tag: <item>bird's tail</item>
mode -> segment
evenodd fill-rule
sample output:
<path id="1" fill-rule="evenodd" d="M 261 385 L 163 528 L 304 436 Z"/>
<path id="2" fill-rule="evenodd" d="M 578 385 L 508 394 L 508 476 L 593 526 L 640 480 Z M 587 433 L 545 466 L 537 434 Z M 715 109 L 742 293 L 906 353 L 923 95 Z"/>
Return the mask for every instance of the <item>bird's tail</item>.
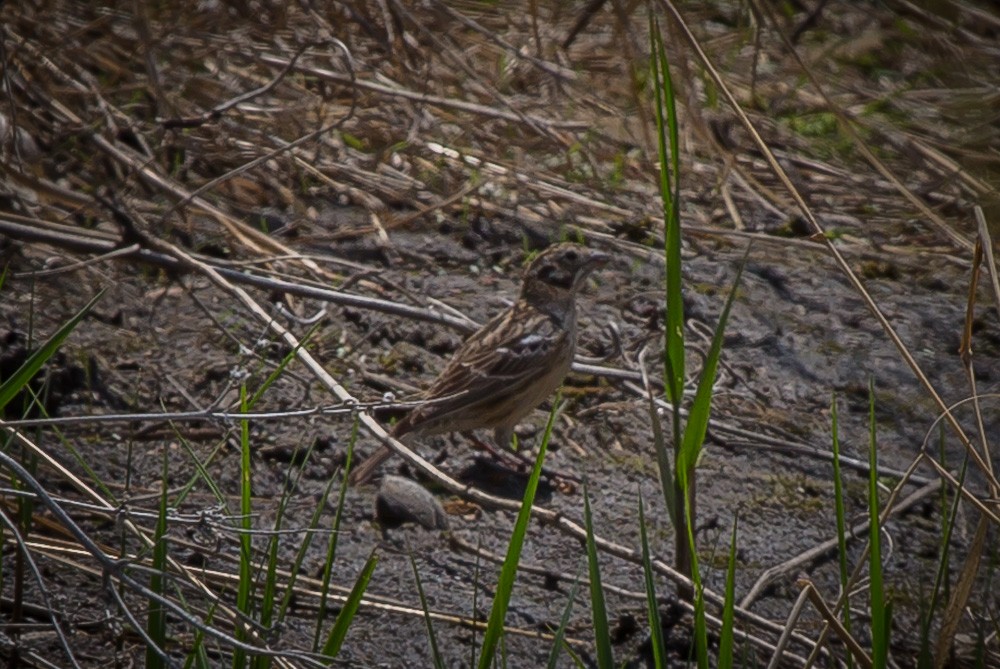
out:
<path id="1" fill-rule="evenodd" d="M 392 449 L 382 444 L 377 451 L 367 458 L 357 467 L 352 470 L 348 477 L 348 481 L 349 485 L 354 486 L 360 485 L 368 482 L 372 479 L 380 465 L 386 461 L 393 453 Z"/>

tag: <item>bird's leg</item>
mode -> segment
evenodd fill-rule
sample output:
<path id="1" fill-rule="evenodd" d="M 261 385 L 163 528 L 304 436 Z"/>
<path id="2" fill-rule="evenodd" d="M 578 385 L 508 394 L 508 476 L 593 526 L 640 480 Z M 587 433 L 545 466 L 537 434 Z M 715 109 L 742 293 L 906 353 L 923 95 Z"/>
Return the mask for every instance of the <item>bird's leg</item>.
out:
<path id="1" fill-rule="evenodd" d="M 507 432 L 505 441 L 500 440 L 504 438 L 499 429 L 495 433 L 496 446 L 478 438 L 471 432 L 461 433 L 478 448 L 489 453 L 503 465 L 517 471 L 530 471 L 534 464 L 534 459 L 523 451 L 514 452 L 506 448 L 501 448 L 500 445 L 509 446 L 513 431 Z M 559 481 L 573 483 L 582 483 L 582 478 L 543 466 L 541 472 L 544 479 L 551 481 Z"/>
<path id="2" fill-rule="evenodd" d="M 516 454 L 505 448 L 498 447 L 499 443 L 495 445 L 479 439 L 472 431 L 462 433 L 463 437 L 467 438 L 475 447 L 488 453 L 505 465 L 512 468 L 516 468 L 524 462 L 522 458 L 518 458 Z"/>

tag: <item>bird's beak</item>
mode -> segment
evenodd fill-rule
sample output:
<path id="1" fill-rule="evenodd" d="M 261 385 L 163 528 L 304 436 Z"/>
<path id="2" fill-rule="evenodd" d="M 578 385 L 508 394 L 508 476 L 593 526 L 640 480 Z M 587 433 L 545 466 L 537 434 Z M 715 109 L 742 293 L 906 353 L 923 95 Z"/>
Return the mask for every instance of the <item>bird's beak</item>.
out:
<path id="1" fill-rule="evenodd" d="M 605 266 L 610 261 L 611 257 L 609 254 L 597 251 L 591 251 L 587 263 L 588 268 L 595 269 Z"/>

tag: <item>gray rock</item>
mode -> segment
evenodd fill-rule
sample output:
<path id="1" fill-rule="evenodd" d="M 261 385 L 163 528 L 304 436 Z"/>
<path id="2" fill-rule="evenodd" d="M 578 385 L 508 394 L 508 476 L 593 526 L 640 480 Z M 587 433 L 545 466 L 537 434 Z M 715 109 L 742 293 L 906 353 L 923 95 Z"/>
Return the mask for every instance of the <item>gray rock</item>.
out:
<path id="1" fill-rule="evenodd" d="M 428 491 L 418 483 L 410 479 L 393 475 L 386 475 L 382 481 L 375 502 L 375 517 L 385 528 L 397 527 L 408 522 L 415 522 L 427 529 L 437 529 L 444 530 L 449 528 L 447 516 L 438 500 Z"/>

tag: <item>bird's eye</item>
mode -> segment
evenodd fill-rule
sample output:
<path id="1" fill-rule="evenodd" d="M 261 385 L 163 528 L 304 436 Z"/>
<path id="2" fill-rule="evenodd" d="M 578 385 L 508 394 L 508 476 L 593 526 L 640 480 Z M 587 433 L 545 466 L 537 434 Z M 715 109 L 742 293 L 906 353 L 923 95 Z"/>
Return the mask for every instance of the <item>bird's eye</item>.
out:
<path id="1" fill-rule="evenodd" d="M 579 254 L 574 250 L 568 250 L 564 255 L 565 260 L 571 263 L 576 263 L 579 259 Z"/>
<path id="2" fill-rule="evenodd" d="M 553 265 L 546 265 L 539 270 L 538 277 L 544 283 L 566 289 L 569 289 L 573 283 L 573 272 Z"/>

